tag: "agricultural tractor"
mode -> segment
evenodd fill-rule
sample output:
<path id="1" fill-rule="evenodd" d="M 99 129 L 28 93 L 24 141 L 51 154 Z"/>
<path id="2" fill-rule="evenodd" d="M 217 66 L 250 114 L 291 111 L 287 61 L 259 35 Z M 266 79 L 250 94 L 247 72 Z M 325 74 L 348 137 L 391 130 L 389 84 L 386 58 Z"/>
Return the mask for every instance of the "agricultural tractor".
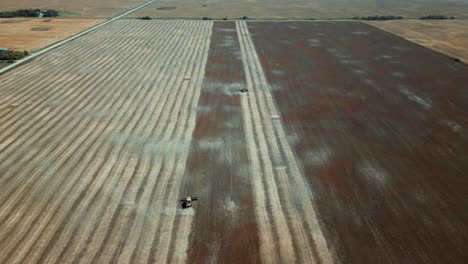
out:
<path id="1" fill-rule="evenodd" d="M 188 196 L 180 200 L 182 208 L 183 209 L 191 208 L 192 207 L 192 203 L 193 201 L 197 201 L 198 199 L 196 197 L 192 197 Z"/>

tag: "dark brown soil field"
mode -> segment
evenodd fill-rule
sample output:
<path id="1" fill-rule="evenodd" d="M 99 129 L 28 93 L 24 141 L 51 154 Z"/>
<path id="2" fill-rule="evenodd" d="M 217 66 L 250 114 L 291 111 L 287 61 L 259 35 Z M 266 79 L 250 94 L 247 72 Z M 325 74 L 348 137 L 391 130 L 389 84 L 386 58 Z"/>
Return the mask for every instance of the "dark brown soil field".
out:
<path id="1" fill-rule="evenodd" d="M 213 28 L 210 50 L 205 71 L 205 78 L 203 83 L 197 110 L 197 125 L 193 135 L 198 140 L 192 143 L 191 153 L 186 164 L 192 169 L 186 172 L 180 194 L 197 194 L 203 205 L 198 207 L 191 236 L 191 246 L 188 259 L 196 263 L 226 263 L 252 263 L 259 262 L 258 238 L 253 205 L 253 198 L 248 169 L 248 162 L 240 101 L 239 90 L 245 87 L 245 78 L 239 53 L 239 44 L 236 31 L 235 22 L 216 22 Z"/>
<path id="2" fill-rule="evenodd" d="M 0 263 L 393 263 L 464 263 L 468 256 L 466 248 L 468 233 L 468 106 L 468 67 L 446 56 L 364 23 L 356 22 L 272 22 L 169 20 L 118 20 L 49 52 L 0 76 Z M 179 199 L 187 195 L 199 197 L 193 208 L 181 209 Z"/>
<path id="3" fill-rule="evenodd" d="M 294 144 L 294 149 L 311 186 L 328 241 L 343 263 L 463 263 L 468 257 L 465 247 L 468 235 L 468 211 L 464 209 L 468 203 L 468 105 L 468 89 L 468 68 L 442 55 L 362 23 L 261 23 L 249 23 L 249 28 L 286 129 Z"/>

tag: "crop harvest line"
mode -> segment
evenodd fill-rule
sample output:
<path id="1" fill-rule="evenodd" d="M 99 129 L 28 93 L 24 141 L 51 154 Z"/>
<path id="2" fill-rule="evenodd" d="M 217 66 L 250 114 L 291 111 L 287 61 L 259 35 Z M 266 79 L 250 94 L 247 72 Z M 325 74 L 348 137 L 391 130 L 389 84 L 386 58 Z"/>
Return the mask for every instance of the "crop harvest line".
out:
<path id="1" fill-rule="evenodd" d="M 241 105 L 244 116 L 244 121 L 251 175 L 254 187 L 254 192 L 257 220 L 260 232 L 260 247 L 262 259 L 265 263 L 290 263 L 294 262 L 305 263 L 332 263 L 333 259 L 319 224 L 313 203 L 313 196 L 305 180 L 302 172 L 287 139 L 281 120 L 274 118 L 278 114 L 270 88 L 256 52 L 255 48 L 245 21 L 237 21 L 236 23 L 244 68 L 249 94 L 241 97 Z"/>
<path id="2" fill-rule="evenodd" d="M 95 26 L 75 35 L 68 38 L 52 45 L 41 50 L 27 57 L 17 61 L 14 63 L 0 70 L 0 75 L 20 65 L 41 55 L 51 50 L 69 42 L 89 33 L 94 31 L 114 21 L 124 17 L 140 9 L 160 0 L 151 0 L 136 7 L 124 13 Z"/>

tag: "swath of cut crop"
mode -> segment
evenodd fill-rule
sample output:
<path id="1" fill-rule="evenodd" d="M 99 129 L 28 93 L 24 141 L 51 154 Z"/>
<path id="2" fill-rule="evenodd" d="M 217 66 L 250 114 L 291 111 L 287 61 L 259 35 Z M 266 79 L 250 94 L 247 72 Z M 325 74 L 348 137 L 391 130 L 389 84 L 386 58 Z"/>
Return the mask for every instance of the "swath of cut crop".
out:
<path id="1" fill-rule="evenodd" d="M 193 214 L 181 214 L 175 209 L 169 214 L 167 208 L 177 208 L 179 184 L 184 171 L 193 129 L 195 125 L 195 114 L 209 46 L 212 22 L 202 21 L 158 21 L 144 22 L 127 20 L 118 21 L 79 39 L 1 77 L 0 102 L 16 106 L 0 108 L 2 122 L 0 163 L 2 190 L 0 197 L 1 240 L 0 263 L 36 262 L 58 263 L 69 262 L 110 262 L 131 263 L 148 261 L 151 255 L 163 256 L 162 262 L 176 260 L 184 263 Z M 184 222 L 184 229 L 173 230 L 176 218 Z"/>
<path id="2" fill-rule="evenodd" d="M 249 151 L 250 171 L 254 186 L 254 194 L 257 210 L 257 220 L 260 232 L 260 247 L 262 259 L 265 263 L 332 263 L 333 260 L 319 224 L 313 203 L 313 196 L 305 180 L 298 163 L 288 142 L 280 119 L 275 117 L 279 116 L 267 81 L 245 22 L 238 20 L 237 25 L 238 36 L 240 40 L 242 57 L 249 93 L 241 98 L 245 130 Z"/>

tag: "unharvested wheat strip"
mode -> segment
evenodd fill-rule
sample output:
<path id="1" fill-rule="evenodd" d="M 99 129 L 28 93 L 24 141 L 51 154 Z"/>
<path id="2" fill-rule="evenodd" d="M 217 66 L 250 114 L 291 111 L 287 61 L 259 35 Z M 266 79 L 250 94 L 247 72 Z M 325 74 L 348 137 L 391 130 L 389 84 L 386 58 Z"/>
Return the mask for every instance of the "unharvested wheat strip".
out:
<path id="1" fill-rule="evenodd" d="M 264 120 L 264 127 L 262 132 L 267 133 L 261 138 L 266 138 L 267 140 L 269 150 L 272 152 L 274 160 L 276 164 L 282 164 L 282 159 L 279 153 L 272 129 L 271 123 L 269 120 L 269 114 L 265 115 L 265 110 L 259 112 L 262 113 L 262 120 Z M 309 249 L 308 242 L 303 233 L 300 226 L 292 219 L 294 221 L 290 223 L 290 228 L 295 232 L 294 238 L 299 241 L 297 244 L 301 245 L 302 248 Z M 253 102 L 259 102 L 260 109 L 265 109 L 264 102 L 261 100 L 263 91 L 266 88 L 259 85 L 258 89 L 254 89 L 254 95 L 259 97 Z M 283 197 L 284 192 L 287 191 L 285 187 L 288 186 L 277 180 L 273 186 L 273 188 L 278 188 L 278 190 L 282 196 L 283 201 L 289 197 L 287 196 Z M 305 262 L 309 263 L 312 261 L 310 254 L 299 254 L 299 258 L 301 262 Z M 278 175 L 276 170 L 271 171 L 269 167 L 269 171 L 268 175 L 274 175 L 278 180 Z M 256 75 L 258 74 L 258 70 L 256 68 L 254 74 L 255 83 L 259 83 L 258 77 Z M 289 211 L 287 207 L 283 210 Z M 250 49 L 253 47 L 247 47 Z"/>
<path id="2" fill-rule="evenodd" d="M 260 158 L 263 165 L 257 167 L 262 167 L 263 175 L 263 179 L 266 185 L 267 196 L 274 215 L 271 216 L 274 223 L 274 229 L 277 233 L 277 245 L 274 246 L 278 248 L 282 262 L 291 263 L 295 261 L 294 249 L 292 243 L 292 239 L 280 201 L 277 191 L 276 182 L 272 179 L 272 175 L 274 175 L 273 168 L 269 154 L 268 147 L 261 122 L 260 114 L 261 108 L 259 108 L 255 99 L 257 95 L 254 91 L 248 98 L 248 106 L 241 105 L 244 111 L 252 111 L 253 115 L 251 120 L 246 120 L 246 122 L 253 122 L 254 131 L 245 131 L 254 134 L 253 138 L 258 142 L 259 149 L 255 152 L 260 152 Z M 248 84 L 252 85 L 251 90 L 262 89 L 255 80 L 252 81 L 255 69 L 252 69 L 250 60 L 251 58 L 251 54 L 245 38 L 246 32 L 245 32 L 242 24 L 238 23 L 238 31 L 241 44 L 241 51 L 243 55 L 244 66 L 246 78 L 249 79 Z M 261 177 L 262 175 L 252 171 L 252 177 Z M 268 254 L 275 249 L 272 248 L 268 250 Z M 266 204 L 259 205 L 257 206 L 266 206 Z M 249 145 L 254 142 L 248 142 Z M 257 192 L 262 190 L 254 190 Z"/>
<path id="3" fill-rule="evenodd" d="M 112 246 L 107 247 L 109 248 L 111 252 L 113 251 L 112 247 L 113 245 L 117 245 L 119 243 L 115 242 L 116 243 L 111 242 L 107 244 Z M 101 256 L 106 256 L 111 254 L 101 254 Z M 190 47 L 190 43 L 189 45 L 182 45 L 185 47 Z M 100 262 L 102 261 L 106 262 L 110 260 L 102 260 Z M 116 232 L 118 236 L 119 233 L 120 232 Z M 186 58 L 186 56 L 181 57 L 184 58 Z M 172 84 L 170 87 L 174 87 Z M 178 67 L 174 68 L 177 69 L 178 69 Z M 190 50 L 189 48 L 188 50 Z M 180 61 L 179 59 L 178 61 Z M 182 65 L 184 65 L 183 63 Z M 176 85 L 175 87 L 177 87 Z M 177 90 L 179 90 L 178 88 Z M 169 110 L 168 112 L 170 112 Z"/>
<path id="4" fill-rule="evenodd" d="M 203 43 L 203 48 L 202 52 L 198 51 L 203 57 L 198 59 L 202 64 L 194 70 L 193 75 L 198 77 L 189 89 L 195 91 L 190 97 L 188 107 L 181 108 L 179 120 L 182 120 L 187 124 L 183 126 L 179 125 L 175 131 L 173 131 L 174 127 L 170 127 L 166 135 L 176 134 L 188 141 L 187 147 L 189 144 L 194 127 L 195 117 L 193 114 L 195 113 L 194 104 L 197 104 L 201 87 L 201 83 L 200 80 L 204 74 L 204 68 L 208 53 L 209 39 L 208 39 L 207 43 Z M 160 243 L 157 247 L 158 251 L 158 261 L 166 261 L 168 257 L 170 245 L 168 242 L 173 243 L 171 240 L 173 227 L 175 219 L 175 215 L 169 215 L 167 220 L 161 221 L 163 223 L 160 234 L 162 233 L 168 235 L 169 239 L 160 238 Z M 177 167 L 175 175 L 174 183 L 170 189 L 169 198 L 170 199 L 175 196 L 179 189 L 181 177 L 183 176 L 185 169 L 185 165 L 188 154 L 188 147 L 187 148 L 180 156 L 180 160 L 177 164 Z M 186 225 L 177 230 L 178 237 L 183 240 L 187 240 L 189 237 L 182 237 L 182 234 L 187 235 L 190 233 L 190 225 Z M 192 216 L 186 216 L 190 222 L 193 218 Z M 186 132 L 188 134 L 182 135 L 182 131 Z"/>
<path id="5" fill-rule="evenodd" d="M 292 189 L 298 191 L 297 193 L 302 195 L 301 202 L 302 212 L 307 212 L 307 217 L 304 219 L 308 226 L 320 259 L 322 263 L 334 263 L 331 252 L 329 251 L 327 243 L 324 236 L 313 204 L 307 202 L 303 199 L 313 199 L 313 195 L 308 187 L 308 185 L 305 181 L 303 174 L 296 160 L 293 152 L 290 146 L 281 123 L 278 121 L 276 130 L 280 135 L 280 143 L 286 158 L 287 158 L 291 174 L 294 175 L 293 180 L 293 185 Z"/>
<path id="6" fill-rule="evenodd" d="M 264 78 L 263 71 L 260 64 L 254 60 L 252 62 L 252 54 L 249 55 L 251 59 L 250 64 L 254 66 L 254 83 L 259 84 L 257 89 L 254 89 L 255 102 L 259 102 L 259 108 L 264 110 L 259 111 L 264 124 L 263 128 L 264 136 L 268 144 L 268 147 L 273 157 L 274 163 L 281 166 L 287 163 L 283 158 L 279 149 L 279 143 L 274 131 L 274 127 L 271 119 L 271 115 L 277 115 L 275 108 L 268 108 L 266 100 L 269 88 Z M 299 250 L 300 254 L 296 254 L 300 262 L 305 263 L 312 263 L 314 259 L 312 250 L 313 246 L 309 242 L 308 235 L 304 233 L 304 228 L 302 225 L 301 216 L 297 211 L 295 207 L 287 206 L 282 207 L 289 217 L 289 225 L 293 234 L 296 246 Z M 275 176 L 278 193 L 281 197 L 281 201 L 286 202 L 285 204 L 295 204 L 290 193 L 287 174 L 286 174 L 281 170 L 274 170 L 271 175 Z M 247 45 L 249 50 L 254 51 L 254 46 Z"/>
<path id="7" fill-rule="evenodd" d="M 255 99 L 255 92 L 248 96 L 250 108 L 249 110 L 253 112 L 253 119 L 249 121 L 254 123 L 254 133 L 259 149 L 257 149 L 262 166 L 263 178 L 266 188 L 266 192 L 271 209 L 271 220 L 274 224 L 275 230 L 277 234 L 277 240 L 279 251 L 282 261 L 282 262 L 289 263 L 295 262 L 295 257 L 292 236 L 284 212 L 284 208 L 281 204 L 277 184 L 274 179 L 274 172 L 269 153 L 269 149 L 266 140 L 266 136 L 263 131 L 264 127 L 261 125 L 262 119 L 260 115 L 261 108 L 260 110 Z M 254 84 L 253 90 L 257 88 Z M 263 190 L 255 190 L 258 191 L 265 191 Z"/>
<path id="8" fill-rule="evenodd" d="M 112 243 L 107 243 L 107 244 L 112 246 L 113 245 L 117 246 L 119 244 L 116 242 L 110 242 Z M 102 259 L 104 260 L 100 260 L 106 262 L 110 260 L 107 259 Z M 120 232 L 114 231 L 113 230 L 112 234 L 116 233 L 117 234 Z M 176 84 L 176 86 L 170 86 L 172 87 L 176 87 L 181 84 Z M 118 240 L 121 238 L 115 237 L 114 238 L 114 239 Z M 185 63 L 182 65 L 186 65 L 190 63 Z M 131 252 L 130 251 L 129 256 L 131 256 Z M 106 256 L 108 254 L 102 254 Z M 188 45 L 183 45 L 186 46 L 190 46 Z M 171 112 L 169 111 L 164 111 L 167 112 Z M 177 109 L 178 109 L 177 105 L 176 108 Z M 176 69 L 179 67 L 174 68 Z M 185 56 L 182 57 L 185 58 Z M 160 123 L 159 121 L 158 123 Z"/>
<path id="9" fill-rule="evenodd" d="M 305 187 L 307 185 L 303 177 L 293 153 L 289 145 L 280 120 L 274 120 L 274 125 L 270 120 L 268 125 L 270 128 L 274 127 L 274 130 L 278 135 L 271 138 L 273 142 L 269 145 L 275 150 L 275 155 L 282 159 L 280 155 L 279 151 L 276 147 L 281 143 L 284 155 L 287 159 L 286 161 L 291 169 L 289 174 L 296 177 L 290 177 L 283 171 L 278 171 L 284 175 L 280 175 L 279 180 L 283 179 L 285 185 L 288 192 L 285 196 L 290 198 L 282 200 L 294 202 L 290 191 L 294 189 L 295 195 L 300 194 L 303 198 L 299 201 L 302 205 L 301 212 L 307 212 L 310 214 L 304 219 L 308 224 L 312 237 L 311 242 L 317 244 L 317 248 L 324 248 L 328 250 L 318 252 L 321 260 L 328 263 L 333 262 L 320 227 L 312 204 L 304 202 L 309 199 L 313 195 Z M 258 70 L 258 75 L 261 83 L 265 88 L 263 93 L 264 97 L 263 100 L 267 102 L 264 106 L 267 111 L 264 111 L 264 118 L 267 119 L 269 112 L 272 115 L 277 115 L 277 111 L 273 98 L 269 92 L 269 87 L 259 60 L 257 58 L 254 62 Z M 298 212 L 295 207 L 287 206 L 288 211 L 293 215 L 291 225 L 296 231 L 297 237 L 302 238 L 298 244 L 307 246 L 305 248 L 312 248 L 303 230 L 308 230 L 302 226 L 302 221 L 298 221 L 304 214 Z M 308 262 L 313 253 L 309 251 L 304 260 Z M 250 50 L 255 51 L 252 41 Z M 274 131 L 270 129 L 269 134 Z M 292 188 L 290 182 L 292 181 L 293 183 Z"/>
<path id="10" fill-rule="evenodd" d="M 284 153 L 287 159 L 288 168 L 291 168 L 292 172 L 288 175 L 290 180 L 294 182 L 300 182 L 301 190 L 300 188 L 301 194 L 310 194 L 310 190 L 305 190 L 307 186 L 299 169 L 297 162 L 289 145 L 280 121 L 274 123 L 275 128 L 275 132 L 278 133 L 278 140 L 272 141 L 276 143 L 280 142 Z M 311 205 L 309 209 L 313 213 L 313 217 L 317 225 L 315 230 L 311 229 L 315 244 L 319 253 L 319 261 L 327 263 L 331 263 L 333 261 L 329 252 L 327 245 L 322 243 L 325 241 L 316 217 L 314 208 Z M 255 65 L 259 69 L 258 72 L 260 76 L 260 85 L 268 85 L 262 70 L 251 39 L 247 37 L 248 41 L 250 44 L 253 55 Z M 274 102 L 272 96 L 268 91 L 268 86 L 266 86 L 264 90 L 265 91 L 263 100 L 267 101 L 266 108 L 262 110 L 268 113 L 276 113 L 276 108 L 274 108 Z M 294 207 L 293 201 L 289 200 L 283 200 L 283 203 L 288 207 Z M 302 224 L 300 222 L 295 224 L 296 228 Z M 283 179 L 287 177 L 286 175 L 281 175 Z M 314 197 L 308 196 L 308 201 Z M 293 204 L 288 205 L 286 203 L 288 202 Z M 306 221 L 311 221 L 311 219 L 307 219 Z M 294 189 L 296 193 L 298 189 Z M 299 222 L 299 219 L 295 220 Z"/>
<path id="11" fill-rule="evenodd" d="M 277 254 L 276 245 L 271 241 L 275 241 L 274 232 L 266 206 L 257 206 L 256 211 L 256 215 L 259 228 L 260 240 L 260 249 L 262 253 L 262 258 L 265 263 L 274 263 L 279 258 Z M 258 159 L 257 147 L 255 141 L 251 119 L 250 111 L 246 111 L 243 113 L 244 117 L 244 123 L 247 146 L 248 146 L 248 156 L 250 165 L 251 175 L 255 174 L 256 175 L 263 176 L 260 166 L 260 162 Z M 265 190 L 261 177 L 252 177 L 252 181 L 254 190 Z M 263 191 L 255 191 L 254 196 L 256 203 L 266 205 L 266 200 L 265 195 Z M 244 95 L 241 99 L 241 105 L 250 108 L 247 98 Z"/>
<path id="12" fill-rule="evenodd" d="M 252 113 L 248 98 L 242 95 L 241 100 L 241 107 L 246 108 L 248 111 L 243 111 L 244 119 L 244 125 L 251 173 L 254 190 L 254 195 L 256 203 L 256 214 L 259 227 L 260 241 L 260 248 L 262 255 L 262 259 L 267 263 L 274 263 L 279 257 L 277 248 L 275 243 L 271 243 L 275 240 L 273 233 L 273 228 L 267 211 L 265 194 L 262 190 L 266 189 L 263 184 L 262 179 L 264 177 L 260 166 L 260 162 L 258 158 L 256 142 L 254 134 L 253 124 L 251 114 Z M 246 77 L 247 87 L 253 88 L 252 80 L 249 78 L 250 74 L 245 52 L 241 52 Z M 241 32 L 240 26 L 237 22 L 237 30 L 241 51 L 245 49 L 242 36 L 243 32 Z"/>
<path id="13" fill-rule="evenodd" d="M 257 89 L 254 89 L 254 96 L 251 98 L 257 97 L 253 102 L 254 104 L 258 102 L 259 103 L 259 112 L 262 113 L 262 117 L 265 123 L 263 132 L 267 132 L 261 137 L 267 139 L 270 143 L 268 148 L 273 152 L 273 156 L 276 162 L 281 162 L 282 158 L 280 156 L 276 147 L 277 144 L 272 131 L 271 123 L 269 119 L 269 114 L 272 114 L 265 108 L 265 104 L 262 99 L 262 93 L 268 92 L 268 87 L 263 84 L 256 75 L 259 75 L 261 69 L 258 69 L 258 65 L 254 62 L 250 61 L 250 65 L 257 66 L 254 73 L 255 83 L 257 83 Z M 304 237 L 299 224 L 296 219 L 292 218 L 293 223 L 290 223 L 292 230 L 296 231 L 293 238 L 297 241 L 296 244 L 301 246 L 300 251 L 298 251 L 302 254 L 298 254 L 300 261 L 305 261 L 310 263 L 312 260 L 312 253 L 309 249 L 308 244 L 308 240 Z M 293 204 L 291 202 L 283 202 L 288 199 L 288 195 L 282 198 L 282 202 L 287 206 L 283 206 L 284 209 L 287 210 L 289 204 Z M 255 49 L 247 44 L 248 50 L 252 51 Z M 267 175 L 275 175 L 277 172 L 270 172 L 272 173 Z M 288 191 L 282 188 L 282 191 Z M 250 57 L 252 61 L 252 53 Z"/>

